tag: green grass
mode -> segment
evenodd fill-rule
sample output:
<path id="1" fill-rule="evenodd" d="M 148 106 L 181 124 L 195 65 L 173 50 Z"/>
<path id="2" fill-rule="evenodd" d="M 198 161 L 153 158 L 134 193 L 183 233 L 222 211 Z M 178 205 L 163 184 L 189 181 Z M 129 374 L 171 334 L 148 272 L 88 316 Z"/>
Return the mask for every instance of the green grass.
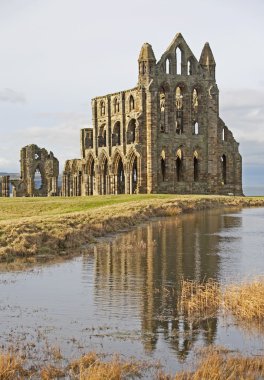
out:
<path id="1" fill-rule="evenodd" d="M 5 221 L 15 219 L 39 216 L 62 215 L 70 213 L 88 211 L 95 208 L 120 204 L 127 203 L 151 200 L 160 200 L 183 199 L 189 198 L 194 199 L 202 196 L 191 195 L 159 194 L 140 194 L 138 195 L 115 195 L 103 196 L 81 197 L 62 197 L 32 198 L 0 198 L 0 220 Z"/>

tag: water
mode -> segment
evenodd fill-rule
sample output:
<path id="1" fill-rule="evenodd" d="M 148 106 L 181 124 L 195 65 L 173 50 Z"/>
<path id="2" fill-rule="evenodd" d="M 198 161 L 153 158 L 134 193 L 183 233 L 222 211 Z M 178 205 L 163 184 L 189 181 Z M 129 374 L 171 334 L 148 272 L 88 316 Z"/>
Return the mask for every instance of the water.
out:
<path id="1" fill-rule="evenodd" d="M 164 219 L 141 226 L 134 230 L 104 239 L 91 250 L 90 254 L 62 264 L 39 268 L 27 272 L 17 273 L 0 273 L 0 345 L 4 348 L 14 345 L 27 351 L 35 362 L 47 359 L 51 353 L 51 347 L 60 347 L 64 357 L 71 359 L 91 350 L 108 354 L 119 352 L 126 357 L 134 356 L 139 359 L 155 360 L 159 359 L 167 371 L 172 372 L 190 365 L 197 348 L 211 344 L 218 344 L 249 354 L 263 354 L 263 337 L 248 333 L 232 321 L 220 316 L 192 325 L 177 313 L 177 287 L 182 277 L 200 281 L 206 278 L 213 278 L 224 283 L 249 279 L 264 272 L 264 208 L 233 210 L 213 210 L 188 214 L 175 218 Z"/>

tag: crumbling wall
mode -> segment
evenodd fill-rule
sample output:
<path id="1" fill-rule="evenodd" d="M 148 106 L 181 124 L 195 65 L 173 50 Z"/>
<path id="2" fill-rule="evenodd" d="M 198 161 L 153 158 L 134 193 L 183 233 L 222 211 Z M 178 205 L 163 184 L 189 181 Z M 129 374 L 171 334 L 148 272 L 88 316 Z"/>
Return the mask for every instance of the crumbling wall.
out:
<path id="1" fill-rule="evenodd" d="M 30 197 L 37 196 L 54 196 L 58 195 L 58 185 L 59 165 L 59 161 L 54 156 L 52 152 L 48 152 L 45 148 L 40 148 L 36 145 L 32 144 L 21 149 L 20 158 L 21 176 L 19 180 L 11 180 L 13 187 L 13 196 L 17 197 L 26 196 Z"/>

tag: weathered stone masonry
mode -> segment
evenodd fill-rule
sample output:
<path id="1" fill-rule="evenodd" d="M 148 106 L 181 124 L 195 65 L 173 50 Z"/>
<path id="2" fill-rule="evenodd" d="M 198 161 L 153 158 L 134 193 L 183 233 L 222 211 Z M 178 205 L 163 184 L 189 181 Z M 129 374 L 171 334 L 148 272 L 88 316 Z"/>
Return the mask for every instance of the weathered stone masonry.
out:
<path id="1" fill-rule="evenodd" d="M 172 42 L 159 61 L 157 62 L 151 46 L 146 42 L 142 47 L 138 61 L 138 85 L 132 89 L 94 98 L 92 102 L 93 128 L 81 129 L 81 158 L 66 161 L 62 184 L 62 195 L 67 196 L 102 194 L 137 193 L 179 193 L 242 194 L 242 161 L 238 149 L 238 145 L 231 132 L 219 116 L 219 93 L 215 78 L 215 70 L 216 64 L 209 44 L 205 43 L 199 62 L 194 56 L 181 34 L 177 34 Z"/>

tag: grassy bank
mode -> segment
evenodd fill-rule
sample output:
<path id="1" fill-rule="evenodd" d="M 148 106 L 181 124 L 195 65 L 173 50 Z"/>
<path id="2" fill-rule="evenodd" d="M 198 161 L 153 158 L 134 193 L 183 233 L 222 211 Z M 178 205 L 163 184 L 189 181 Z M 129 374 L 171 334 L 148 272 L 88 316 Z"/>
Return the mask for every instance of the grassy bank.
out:
<path id="1" fill-rule="evenodd" d="M 109 380 L 142 379 L 146 376 L 155 380 L 215 380 L 232 379 L 251 380 L 263 379 L 264 373 L 264 356 L 261 355 L 257 357 L 235 354 L 223 348 L 213 346 L 199 351 L 196 369 L 179 372 L 173 375 L 167 374 L 158 369 L 161 365 L 158 363 L 137 361 L 133 359 L 124 360 L 115 354 L 110 360 L 106 360 L 94 352 L 88 353 L 80 358 L 75 360 L 67 365 L 63 365 L 63 360 L 57 360 L 57 363 L 40 366 L 36 365 L 30 367 L 28 360 L 25 355 L 21 356 L 12 352 L 0 354 L 0 380 L 12 380 L 16 379 L 25 380 L 29 378 L 47 380 L 68 378 L 74 380 Z"/>
<path id="2" fill-rule="evenodd" d="M 125 228 L 132 227 L 153 217 L 170 216 L 192 211 L 212 208 L 227 207 L 264 206 L 264 197 L 234 197 L 212 196 L 200 196 L 190 195 L 186 196 L 170 195 L 122 195 L 118 196 L 106 196 L 63 198 L 30 198 L 0 199 L 0 263 L 11 263 L 18 259 L 26 263 L 33 263 L 43 260 L 52 260 L 59 257 L 65 257 L 78 253 L 84 244 L 94 242 L 98 237 L 103 236 L 110 232 L 117 232 Z"/>

